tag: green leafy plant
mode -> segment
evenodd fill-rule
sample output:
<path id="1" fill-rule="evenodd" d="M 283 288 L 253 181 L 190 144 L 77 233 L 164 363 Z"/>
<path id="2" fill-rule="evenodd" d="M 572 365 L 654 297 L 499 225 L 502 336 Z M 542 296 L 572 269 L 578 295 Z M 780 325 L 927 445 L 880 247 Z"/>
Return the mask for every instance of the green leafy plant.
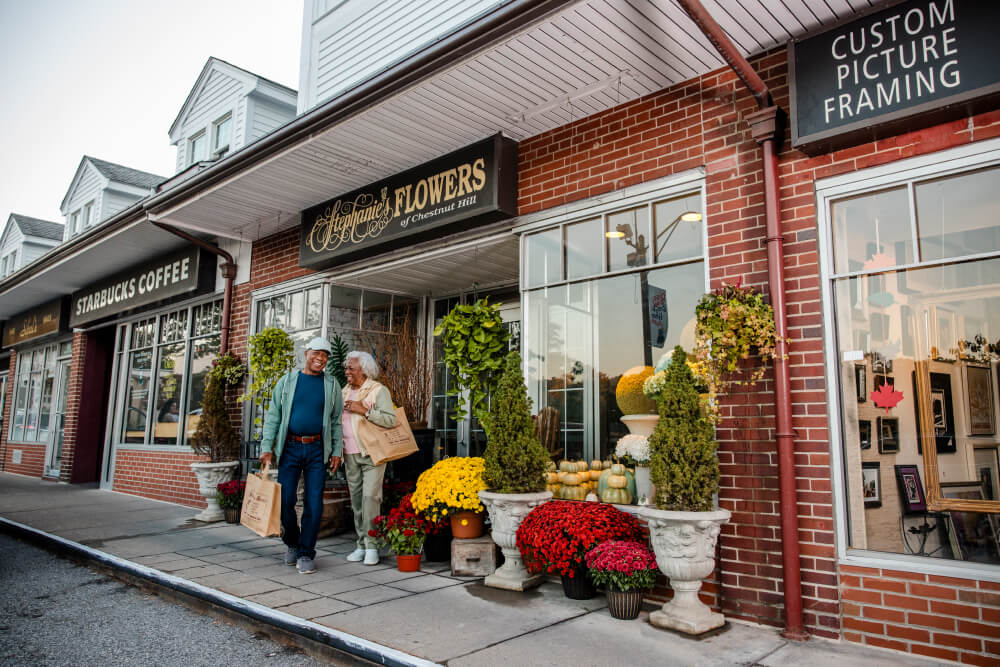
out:
<path id="1" fill-rule="evenodd" d="M 242 377 L 242 365 L 236 357 L 228 353 L 213 362 L 213 368 L 207 375 L 207 382 L 201 403 L 201 413 L 194 432 L 189 439 L 189 443 L 196 454 L 208 457 L 210 462 L 216 463 L 238 459 L 240 438 L 231 421 L 226 404 L 225 395 L 228 387 L 239 382 Z"/>
<path id="2" fill-rule="evenodd" d="M 713 496 L 718 489 L 720 475 L 713 424 L 702 408 L 694 377 L 682 347 L 677 346 L 666 372 L 665 386 L 658 399 L 659 422 L 649 439 L 650 453 L 650 476 L 655 488 L 654 501 L 657 508 L 664 510 L 697 511 L 709 511 L 713 509 Z"/>
<path id="3" fill-rule="evenodd" d="M 545 490 L 545 472 L 550 458 L 537 437 L 530 413 L 531 402 L 528 396 L 521 368 L 521 357 L 517 351 L 512 350 L 507 355 L 503 372 L 496 389 L 491 396 L 490 410 L 482 416 L 482 424 L 488 436 L 486 448 L 484 453 L 485 467 L 483 478 L 489 490 L 499 493 L 531 493 Z"/>
<path id="4" fill-rule="evenodd" d="M 749 287 L 742 287 L 738 283 L 734 285 L 724 284 L 719 288 L 703 296 L 696 307 L 696 332 L 695 355 L 704 372 L 711 394 L 725 393 L 725 388 L 730 384 L 749 384 L 761 379 L 765 371 L 762 365 L 753 369 L 748 380 L 732 379 L 740 363 L 755 351 L 765 362 L 776 356 L 776 338 L 773 308 L 766 302 L 761 294 Z"/>
<path id="5" fill-rule="evenodd" d="M 333 376 L 337 381 L 340 387 L 344 387 L 348 384 L 344 368 L 350 348 L 338 333 L 330 342 L 332 350 L 326 368 L 326 373 Z"/>
<path id="6" fill-rule="evenodd" d="M 294 343 L 286 332 L 276 327 L 269 327 L 250 337 L 248 359 L 250 379 L 244 394 L 240 396 L 240 401 L 256 400 L 263 411 L 269 406 L 275 383 L 281 376 L 292 368 L 294 363 Z M 255 425 L 260 425 L 260 417 L 255 419 Z"/>
<path id="7" fill-rule="evenodd" d="M 480 419 L 485 409 L 488 396 L 494 391 L 498 383 L 507 344 L 508 334 L 502 325 L 502 319 L 497 306 L 488 304 L 487 299 L 482 299 L 471 305 L 457 305 L 446 315 L 435 329 L 435 336 L 442 336 L 444 362 L 448 370 L 456 379 L 459 386 L 448 391 L 451 395 L 458 395 L 463 389 L 468 391 L 472 414 Z M 467 413 L 463 405 L 459 402 L 452 416 L 456 421 L 463 420 Z"/>

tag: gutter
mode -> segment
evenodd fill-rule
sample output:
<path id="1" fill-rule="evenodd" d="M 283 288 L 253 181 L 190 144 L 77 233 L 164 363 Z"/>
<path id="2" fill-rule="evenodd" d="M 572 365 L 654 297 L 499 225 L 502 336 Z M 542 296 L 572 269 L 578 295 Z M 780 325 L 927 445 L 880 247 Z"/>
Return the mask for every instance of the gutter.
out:
<path id="1" fill-rule="evenodd" d="M 783 237 L 780 224 L 778 161 L 777 154 L 784 136 L 784 112 L 775 105 L 769 89 L 699 0 L 676 0 L 707 37 L 756 99 L 760 110 L 748 116 L 752 137 L 762 146 L 762 165 L 764 181 L 766 236 L 768 264 L 768 284 L 771 303 L 775 313 L 776 345 L 774 364 L 776 421 L 775 439 L 778 456 L 778 465 L 785 615 L 784 638 L 802 640 L 809 638 L 803 626 L 801 577 L 794 462 L 794 431 L 792 427 L 791 397 L 788 352 L 787 315 L 783 255 Z"/>

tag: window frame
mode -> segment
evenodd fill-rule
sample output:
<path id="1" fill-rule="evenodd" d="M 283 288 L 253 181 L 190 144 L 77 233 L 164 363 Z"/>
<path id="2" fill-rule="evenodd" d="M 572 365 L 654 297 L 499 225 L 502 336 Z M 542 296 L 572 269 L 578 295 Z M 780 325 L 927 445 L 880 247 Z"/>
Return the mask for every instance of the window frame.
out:
<path id="1" fill-rule="evenodd" d="M 216 159 L 221 158 L 232 152 L 233 134 L 233 113 L 230 111 L 224 114 L 212 123 L 211 128 L 211 156 Z M 227 142 L 224 147 L 219 145 L 219 129 L 225 122 L 229 122 L 229 137 Z"/>
<path id="2" fill-rule="evenodd" d="M 81 228 L 85 229 L 93 224 L 93 215 L 95 203 L 95 200 L 91 200 L 85 204 L 82 210 L 81 219 Z"/>
<path id="3" fill-rule="evenodd" d="M 987 139 L 982 141 L 840 175 L 816 180 L 814 184 L 818 239 L 821 300 L 824 324 L 825 376 L 827 391 L 829 437 L 835 522 L 840 528 L 835 535 L 837 554 L 840 562 L 871 567 L 887 567 L 965 577 L 971 576 L 1000 582 L 1000 566 L 969 561 L 951 561 L 910 554 L 890 553 L 852 547 L 848 542 L 851 522 L 848 509 L 851 499 L 846 482 L 845 435 L 842 423 L 844 398 L 839 369 L 840 351 L 837 340 L 835 280 L 871 274 L 871 271 L 836 272 L 834 265 L 834 244 L 830 206 L 835 200 L 905 185 L 911 196 L 917 183 L 1000 165 L 1000 139 Z M 937 446 L 923 446 L 924 490 L 928 511 L 965 511 L 995 514 L 1000 512 L 1000 501 L 943 499 L 937 468 Z M 928 443 L 934 443 L 927 361 L 916 361 L 920 411 L 923 428 L 918 437 Z M 893 271 L 946 265 L 1000 257 L 999 250 L 965 256 L 916 261 L 891 267 Z M 915 258 L 919 258 L 919 246 L 914 248 Z"/>
<path id="4" fill-rule="evenodd" d="M 202 129 L 189 137 L 187 143 L 188 150 L 187 163 L 189 166 L 207 159 L 209 155 L 209 138 L 206 129 Z M 205 142 L 204 154 L 201 158 L 196 158 L 196 148 L 197 144 L 200 140 Z"/>

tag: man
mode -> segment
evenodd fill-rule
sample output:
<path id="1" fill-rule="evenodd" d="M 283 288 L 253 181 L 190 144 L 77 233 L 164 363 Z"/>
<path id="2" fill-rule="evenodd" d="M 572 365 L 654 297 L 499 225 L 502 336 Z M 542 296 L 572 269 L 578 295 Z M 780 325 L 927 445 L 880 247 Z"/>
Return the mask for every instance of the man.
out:
<path id="1" fill-rule="evenodd" d="M 341 462 L 343 445 L 341 425 L 342 395 L 340 385 L 325 370 L 332 349 L 328 341 L 319 336 L 309 342 L 305 350 L 305 366 L 302 371 L 291 370 L 277 381 L 263 425 L 260 462 L 267 465 L 276 458 L 278 462 L 278 481 L 281 486 L 281 510 L 282 538 L 287 548 L 283 561 L 288 565 L 296 565 L 299 574 L 315 573 L 315 547 L 322 515 L 322 499 L 327 465 L 332 473 L 336 471 Z M 300 529 L 295 510 L 299 476 L 304 475 L 304 505 Z"/>

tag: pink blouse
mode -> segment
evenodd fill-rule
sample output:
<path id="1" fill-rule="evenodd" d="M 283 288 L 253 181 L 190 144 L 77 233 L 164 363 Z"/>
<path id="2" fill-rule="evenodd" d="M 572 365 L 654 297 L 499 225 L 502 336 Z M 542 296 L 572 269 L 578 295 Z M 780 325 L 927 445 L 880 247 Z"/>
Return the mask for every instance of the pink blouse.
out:
<path id="1" fill-rule="evenodd" d="M 341 417 L 342 427 L 343 449 L 343 454 L 359 454 L 361 453 L 353 426 L 349 411 L 344 410 Z M 347 400 L 355 400 L 358 393 L 358 389 L 349 389 L 348 393 Z"/>

